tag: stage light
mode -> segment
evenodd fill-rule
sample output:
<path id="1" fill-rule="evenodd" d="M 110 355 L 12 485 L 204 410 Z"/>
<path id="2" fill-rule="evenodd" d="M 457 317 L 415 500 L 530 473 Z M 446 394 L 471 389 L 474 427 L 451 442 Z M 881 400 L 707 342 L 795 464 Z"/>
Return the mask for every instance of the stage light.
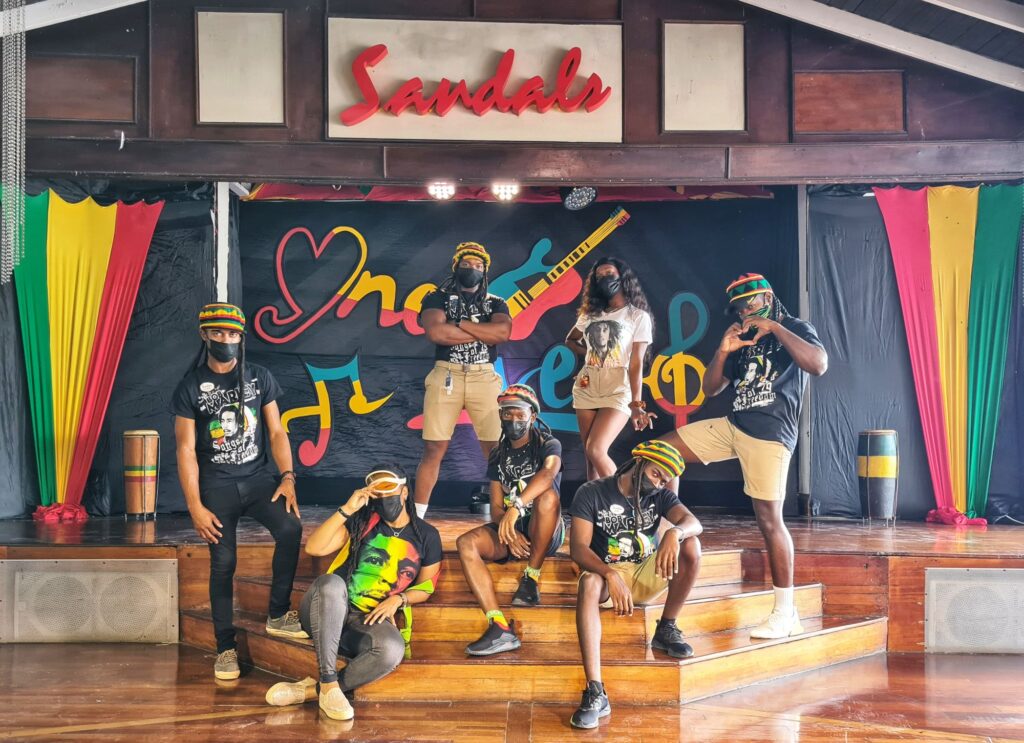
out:
<path id="1" fill-rule="evenodd" d="M 436 181 L 429 184 L 427 188 L 429 195 L 433 198 L 439 200 L 447 200 L 452 198 L 455 194 L 456 188 L 453 183 L 445 181 Z"/>
<path id="2" fill-rule="evenodd" d="M 520 191 L 520 186 L 514 182 L 505 182 L 497 181 L 492 184 L 491 189 L 493 195 L 500 201 L 513 201 Z"/>
<path id="3" fill-rule="evenodd" d="M 560 188 L 560 194 L 565 208 L 572 211 L 576 211 L 584 209 L 596 200 L 597 194 L 597 188 L 588 186 L 577 186 L 573 187 L 566 187 Z"/>

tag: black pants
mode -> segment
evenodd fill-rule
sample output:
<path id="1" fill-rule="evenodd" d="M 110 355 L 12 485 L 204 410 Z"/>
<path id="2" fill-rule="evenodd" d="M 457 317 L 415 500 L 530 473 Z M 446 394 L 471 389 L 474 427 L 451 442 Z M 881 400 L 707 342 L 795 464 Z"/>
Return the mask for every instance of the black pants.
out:
<path id="1" fill-rule="evenodd" d="M 233 580 L 236 567 L 236 528 L 240 517 L 245 516 L 253 518 L 269 530 L 276 543 L 272 564 L 272 583 L 268 613 L 273 618 L 279 617 L 289 610 L 292 585 L 297 566 L 302 534 L 301 522 L 294 512 L 286 513 L 284 496 L 272 503 L 271 498 L 277 486 L 275 479 L 262 477 L 251 481 L 201 490 L 201 500 L 204 506 L 216 515 L 222 526 L 219 530 L 222 534 L 217 544 L 210 544 L 210 602 L 218 653 L 236 647 L 233 620 Z"/>

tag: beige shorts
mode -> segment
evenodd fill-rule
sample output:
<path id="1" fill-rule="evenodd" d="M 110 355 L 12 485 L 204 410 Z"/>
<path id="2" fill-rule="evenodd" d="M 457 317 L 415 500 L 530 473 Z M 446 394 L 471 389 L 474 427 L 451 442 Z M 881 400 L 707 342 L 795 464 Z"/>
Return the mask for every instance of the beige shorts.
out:
<path id="1" fill-rule="evenodd" d="M 642 605 L 653 603 L 668 587 L 668 582 L 656 575 L 656 563 L 657 549 L 640 563 L 627 562 L 613 563 L 609 566 L 618 573 L 630 588 L 634 605 Z M 605 601 L 601 603 L 601 607 L 608 608 L 614 605 L 610 597 Z M 584 575 L 588 571 L 582 571 L 580 578 Z"/>
<path id="2" fill-rule="evenodd" d="M 792 453 L 781 443 L 754 438 L 740 430 L 726 418 L 722 417 L 692 423 L 678 429 L 678 433 L 684 444 L 705 464 L 738 458 L 744 478 L 744 492 L 752 498 L 771 501 L 782 500 L 785 496 L 788 473 Z"/>
<path id="3" fill-rule="evenodd" d="M 497 441 L 500 435 L 501 428 L 497 398 L 502 389 L 502 381 L 491 364 L 463 365 L 437 361 L 425 380 L 423 439 L 429 441 L 450 441 L 463 408 L 467 411 L 479 441 Z M 445 382 L 449 372 L 451 376 L 450 393 L 446 388 Z"/>
<path id="4" fill-rule="evenodd" d="M 629 415 L 630 411 L 629 405 L 632 395 L 628 377 L 628 367 L 600 367 L 584 366 L 577 376 L 572 389 L 574 409 L 602 409 L 609 408 L 619 410 Z M 580 380 L 585 377 L 589 380 L 586 387 L 580 386 Z"/>

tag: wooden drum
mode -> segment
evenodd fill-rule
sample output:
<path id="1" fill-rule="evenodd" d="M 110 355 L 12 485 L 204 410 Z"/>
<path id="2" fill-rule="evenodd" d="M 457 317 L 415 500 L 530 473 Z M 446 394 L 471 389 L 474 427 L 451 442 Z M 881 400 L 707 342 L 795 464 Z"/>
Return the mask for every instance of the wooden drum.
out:
<path id="1" fill-rule="evenodd" d="M 156 506 L 160 457 L 159 434 L 156 430 L 132 430 L 123 432 L 123 475 L 125 498 L 125 518 L 145 519 L 156 516 Z"/>
<path id="2" fill-rule="evenodd" d="M 862 509 L 862 517 L 868 519 L 895 520 L 897 511 L 898 481 L 898 439 L 897 432 L 893 430 L 870 430 L 861 432 L 858 439 L 857 460 L 857 468 L 859 483 L 859 491 Z"/>

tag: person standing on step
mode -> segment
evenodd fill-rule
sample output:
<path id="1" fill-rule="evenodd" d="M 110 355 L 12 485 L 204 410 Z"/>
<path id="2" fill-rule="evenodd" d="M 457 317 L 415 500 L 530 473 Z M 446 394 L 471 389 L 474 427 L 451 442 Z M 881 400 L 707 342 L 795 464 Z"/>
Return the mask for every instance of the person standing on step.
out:
<path id="1" fill-rule="evenodd" d="M 234 679 L 240 677 L 233 621 L 233 580 L 236 564 L 236 526 L 243 515 L 254 519 L 270 530 L 275 542 L 272 566 L 272 582 L 266 631 L 271 635 L 306 638 L 295 611 L 290 611 L 290 596 L 299 555 L 302 534 L 289 439 L 282 425 L 277 401 L 282 391 L 271 373 L 263 367 L 245 362 L 245 315 L 239 307 L 218 302 L 203 307 L 199 314 L 199 331 L 203 344 L 195 361 L 172 395 L 179 480 L 196 532 L 210 545 L 210 602 L 218 655 L 214 668 L 217 679 Z M 268 467 L 271 457 L 280 473 L 275 478 Z"/>
<path id="2" fill-rule="evenodd" d="M 719 394 L 732 384 L 736 393 L 730 416 L 693 422 L 661 437 L 679 448 L 687 461 L 709 463 L 738 458 L 744 478 L 744 491 L 752 500 L 756 519 L 766 544 L 775 594 L 775 607 L 765 622 L 751 630 L 752 639 L 779 639 L 803 632 L 794 601 L 794 547 L 782 517 L 790 459 L 797 443 L 800 408 L 809 377 L 825 374 L 829 360 L 812 324 L 789 315 L 763 275 L 746 273 L 727 286 L 728 312 L 737 319 L 726 331 L 704 377 L 702 390 L 709 398 Z"/>
<path id="3" fill-rule="evenodd" d="M 573 401 L 586 461 L 588 480 L 610 476 L 615 470 L 615 464 L 607 451 L 630 419 L 636 431 L 652 428 L 657 415 L 647 411 L 642 396 L 643 367 L 648 348 L 653 339 L 653 322 L 648 301 L 635 272 L 619 258 L 603 258 L 594 265 L 586 279 L 577 322 L 566 338 L 565 344 L 584 358 L 583 367 L 577 375 L 572 389 Z"/>
<path id="4" fill-rule="evenodd" d="M 428 339 L 435 344 L 435 366 L 426 377 L 423 413 L 424 452 L 416 473 L 415 502 L 418 515 L 425 516 L 430 498 L 457 422 L 464 409 L 470 415 L 485 461 L 497 442 L 501 428 L 495 401 L 503 382 L 494 369 L 498 345 L 509 340 L 512 325 L 508 307 L 504 300 L 488 292 L 488 272 L 491 259 L 485 248 L 476 242 L 464 242 L 457 246 L 451 264 L 452 275 L 436 290 L 425 297 L 422 304 L 421 323 Z"/>
<path id="5" fill-rule="evenodd" d="M 400 466 L 389 463 L 373 467 L 365 479 L 366 487 L 356 490 L 342 506 L 309 536 L 305 552 L 316 557 L 337 553 L 327 573 L 317 578 L 304 595 L 299 612 L 302 626 L 312 638 L 319 668 L 319 683 L 310 677 L 294 683 L 282 682 L 271 687 L 265 696 L 268 703 L 279 707 L 315 700 L 328 717 L 337 720 L 349 720 L 355 715 L 345 693 L 390 674 L 404 659 L 412 627 L 411 606 L 427 601 L 433 592 L 440 570 L 442 547 L 438 530 L 417 516 L 408 490 L 406 473 Z M 336 670 L 339 653 L 350 659 L 341 673 Z"/>
<path id="6" fill-rule="evenodd" d="M 597 727 L 600 719 L 612 711 L 601 676 L 601 608 L 613 608 L 618 616 L 632 615 L 634 607 L 652 603 L 667 590 L 662 613 L 650 646 L 680 660 L 694 654 L 675 622 L 698 575 L 701 552 L 699 538 L 703 526 L 667 486 L 686 468 L 678 450 L 662 441 L 653 440 L 634 447 L 631 460 L 620 466 L 612 476 L 586 483 L 577 491 L 570 509 L 572 520 L 570 535 L 571 557 L 581 569 L 577 599 L 576 624 L 587 684 L 580 705 L 569 720 L 573 727 L 587 729 Z M 657 539 L 658 528 L 662 517 L 672 525 Z"/>
<path id="7" fill-rule="evenodd" d="M 511 559 L 528 561 L 512 601 L 513 606 L 536 606 L 540 603 L 539 582 L 545 557 L 555 554 L 564 542 L 565 528 L 561 518 L 560 491 L 562 446 L 539 417 L 540 405 L 534 390 L 526 385 L 516 384 L 503 391 L 497 399 L 503 433 L 489 458 L 488 477 L 491 481 L 491 522 L 462 534 L 457 542 L 463 572 L 489 624 L 483 636 L 466 647 L 467 654 L 481 656 L 518 649 L 521 644 L 512 625 L 500 609 L 487 562 L 502 564 Z"/>

